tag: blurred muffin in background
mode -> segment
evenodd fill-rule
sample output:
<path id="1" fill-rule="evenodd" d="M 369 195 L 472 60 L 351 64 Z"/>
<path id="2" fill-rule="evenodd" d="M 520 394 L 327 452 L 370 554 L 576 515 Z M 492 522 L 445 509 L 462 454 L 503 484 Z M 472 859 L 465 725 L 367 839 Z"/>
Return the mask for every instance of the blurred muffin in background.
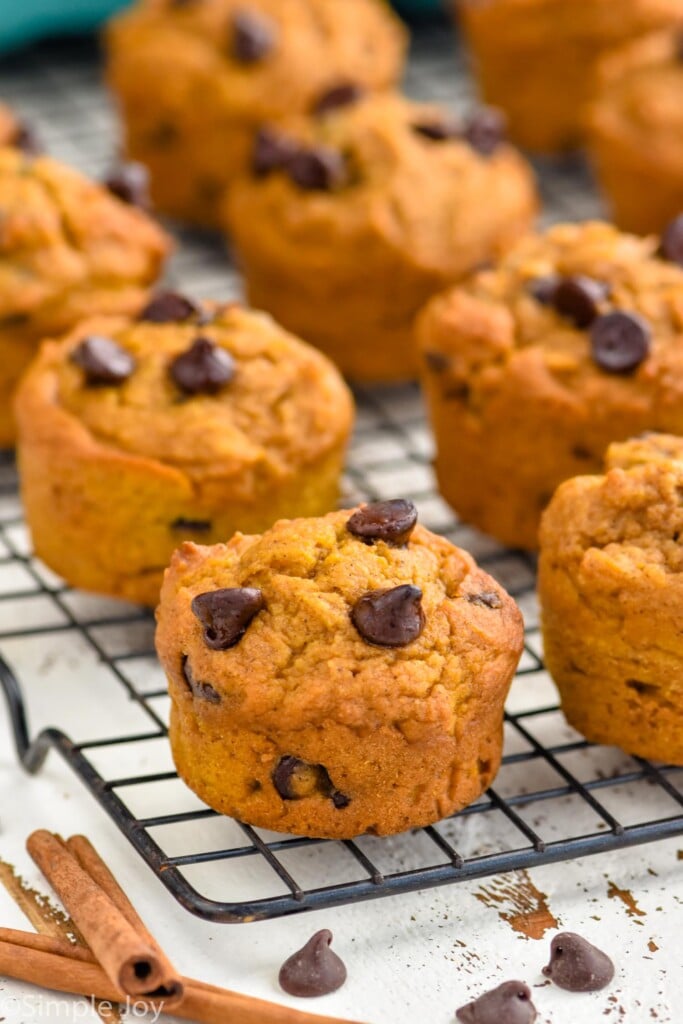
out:
<path id="1" fill-rule="evenodd" d="M 104 186 L 92 182 L 73 169 L 47 157 L 34 157 L 16 146 L 16 132 L 13 147 L 0 148 L 0 446 L 11 446 L 15 434 L 10 397 L 18 380 L 44 338 L 67 331 L 85 317 L 98 313 L 135 313 L 142 307 L 171 247 L 171 240 L 144 211 L 117 197 Z M 25 136 L 24 149 L 33 136 Z"/>
<path id="2" fill-rule="evenodd" d="M 240 257 L 251 303 L 267 309 L 288 328 L 324 350 L 350 378 L 365 382 L 394 381 L 416 376 L 418 365 L 413 336 L 413 319 L 428 297 L 510 246 L 531 225 L 538 207 L 533 172 L 517 151 L 506 143 L 500 114 L 484 108 L 461 122 L 435 105 L 416 104 L 395 93 L 368 97 L 320 112 L 318 118 L 299 118 L 262 130 L 255 143 L 251 167 L 228 194 L 224 219 Z"/>
<path id="3" fill-rule="evenodd" d="M 401 23 L 381 0 L 220 0 L 143 0 L 111 22 L 107 32 L 108 80 L 121 105 L 127 154 L 149 166 L 153 199 L 159 209 L 178 218 L 204 225 L 215 225 L 222 192 L 248 164 L 254 134 L 260 123 L 332 104 L 340 92 L 384 89 L 396 83 L 402 73 L 408 36 Z"/>
<path id="4" fill-rule="evenodd" d="M 510 136 L 516 143 L 533 150 L 550 153 L 571 149 L 582 140 L 585 106 L 596 93 L 596 65 L 604 54 L 612 48 L 650 32 L 683 22 L 683 0 L 579 0 L 456 0 L 455 7 L 470 45 L 483 99 L 504 109 L 509 119 Z"/>
<path id="5" fill-rule="evenodd" d="M 28 125 L 17 117 L 10 107 L 0 101 L 0 147 L 8 146 L 16 148 L 29 155 L 36 155 L 40 152 L 41 148 L 36 135 Z"/>
<path id="6" fill-rule="evenodd" d="M 657 34 L 621 49 L 604 60 L 600 68 L 601 91 L 589 110 L 587 118 L 589 149 L 602 188 L 610 204 L 614 219 L 623 228 L 643 233 L 662 230 L 669 222 L 683 211 L 683 37 L 677 31 Z"/>

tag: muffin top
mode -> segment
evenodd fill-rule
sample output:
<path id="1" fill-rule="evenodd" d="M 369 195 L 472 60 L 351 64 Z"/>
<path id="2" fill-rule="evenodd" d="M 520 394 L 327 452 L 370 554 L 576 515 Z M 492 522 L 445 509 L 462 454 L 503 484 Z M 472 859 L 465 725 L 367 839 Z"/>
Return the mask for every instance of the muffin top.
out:
<path id="1" fill-rule="evenodd" d="M 632 35 L 640 35 L 683 20 L 683 11 L 679 0 L 619 0 L 619 17 L 615 17 L 614 0 L 581 0 L 580 4 L 568 3 L 564 0 L 485 0 L 457 0 L 457 5 L 471 23 L 479 21 L 493 33 L 497 24 L 507 26 L 516 43 L 525 42 L 541 45 L 544 40 L 537 35 L 539 24 L 543 24 L 557 38 L 573 41 L 583 40 L 604 45 L 613 44 Z"/>
<path id="2" fill-rule="evenodd" d="M 318 723 L 331 718 L 356 730 L 370 729 L 383 720 L 418 733 L 443 728 L 457 735 L 458 707 L 472 699 L 485 699 L 484 688 L 498 683 L 487 670 L 497 665 L 504 674 L 522 649 L 522 618 L 513 600 L 462 551 L 418 525 L 412 503 L 398 499 L 316 518 L 279 521 L 261 537 L 237 535 L 228 543 L 205 548 L 186 542 L 176 553 L 165 578 L 158 618 L 158 651 L 170 676 L 191 689 L 208 683 L 230 714 L 253 728 L 281 728 L 283 721 Z"/>
<path id="3" fill-rule="evenodd" d="M 293 110 L 305 110 L 329 89 L 342 83 L 354 82 L 373 89 L 387 87 L 400 77 L 408 36 L 400 21 L 381 0 L 246 0 L 145 0 L 110 23 L 108 36 L 114 57 L 120 51 L 124 59 L 132 49 L 145 49 L 172 64 L 175 51 L 181 58 L 181 68 L 194 68 L 224 100 L 225 106 L 250 123 Z"/>
<path id="4" fill-rule="evenodd" d="M 577 477 L 562 483 L 542 519 L 541 546 L 552 561 L 575 563 L 593 581 L 603 574 L 607 591 L 611 590 L 612 602 L 619 576 L 645 577 L 650 584 L 660 585 L 673 574 L 678 574 L 678 586 L 683 594 L 683 437 L 662 434 L 647 434 L 629 441 L 611 445 L 607 451 L 604 476 Z"/>
<path id="5" fill-rule="evenodd" d="M 662 417 L 677 418 L 683 428 L 683 270 L 676 260 L 683 257 L 683 223 L 675 221 L 660 239 L 631 236 L 601 222 L 559 225 L 540 235 L 528 236 L 511 251 L 496 268 L 482 272 L 432 301 L 423 315 L 419 332 L 425 365 L 441 380 L 444 391 L 466 389 L 473 406 L 504 377 L 517 381 L 521 391 L 544 390 L 556 400 L 575 402 L 578 394 L 598 413 L 608 395 L 617 403 L 625 398 L 637 415 L 652 415 L 653 406 Z"/>
<path id="6" fill-rule="evenodd" d="M 675 32 L 656 34 L 622 48 L 604 58 L 599 69 L 601 89 L 588 115 L 589 129 L 642 150 L 644 161 L 683 166 L 683 38 Z"/>
<path id="7" fill-rule="evenodd" d="M 409 252 L 415 263 L 430 271 L 459 274 L 472 265 L 472 252 L 481 251 L 482 237 L 490 243 L 507 211 L 518 221 L 522 209 L 531 217 L 536 207 L 532 172 L 520 155 L 504 141 L 504 121 L 498 112 L 484 108 L 462 122 L 437 106 L 414 103 L 395 93 L 367 96 L 341 89 L 324 101 L 313 118 L 291 119 L 276 126 L 263 128 L 255 141 L 251 173 L 238 182 L 226 201 L 227 221 L 243 236 L 249 223 L 258 223 L 259 251 L 281 262 L 293 248 L 299 251 L 324 248 L 332 237 L 347 245 L 363 243 L 363 258 L 370 263 L 378 246 Z M 340 259 L 332 250 L 329 259 Z"/>
<path id="8" fill-rule="evenodd" d="M 234 305 L 201 307 L 174 292 L 159 293 L 136 320 L 120 317 L 99 318 L 84 322 L 62 341 L 45 344 L 29 375 L 24 394 L 35 393 L 70 416 L 88 437 L 109 449 L 139 455 L 179 468 L 190 477 L 235 477 L 235 494 L 257 492 L 259 479 L 282 478 L 318 457 L 329 446 L 347 435 L 354 410 L 349 392 L 333 366 L 321 354 L 283 331 L 267 316 Z"/>
<path id="9" fill-rule="evenodd" d="M 43 314 L 53 323 L 73 323 L 78 313 L 96 307 L 98 292 L 124 291 L 128 285 L 148 285 L 157 277 L 171 244 L 167 236 L 144 212 L 116 198 L 104 187 L 90 181 L 75 171 L 47 157 L 33 158 L 15 148 L 0 149 L 0 321 Z"/>

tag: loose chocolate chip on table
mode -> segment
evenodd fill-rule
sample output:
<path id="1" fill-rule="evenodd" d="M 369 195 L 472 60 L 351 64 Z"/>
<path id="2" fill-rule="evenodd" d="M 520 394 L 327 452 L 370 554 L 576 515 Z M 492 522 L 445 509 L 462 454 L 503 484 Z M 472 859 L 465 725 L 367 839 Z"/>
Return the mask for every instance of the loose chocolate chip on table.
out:
<path id="1" fill-rule="evenodd" d="M 261 590 L 254 588 L 222 588 L 197 595 L 192 601 L 191 606 L 193 612 L 203 627 L 203 634 L 206 645 L 213 650 L 226 650 L 236 645 L 243 636 L 255 616 L 264 608 L 265 604 Z"/>
<path id="2" fill-rule="evenodd" d="M 368 543 L 378 539 L 397 546 L 402 546 L 407 542 L 416 524 L 418 515 L 416 507 L 411 501 L 403 499 L 390 500 L 370 503 L 353 513 L 347 522 L 347 530 L 353 535 Z"/>
<path id="3" fill-rule="evenodd" d="M 252 170 L 258 176 L 265 176 L 273 171 L 285 168 L 297 150 L 297 146 L 294 141 L 275 129 L 265 126 L 256 133 L 252 155 Z"/>
<path id="4" fill-rule="evenodd" d="M 418 587 L 411 585 L 401 585 L 394 588 L 368 592 L 357 601 L 351 612 L 352 622 L 364 640 L 377 646 L 392 647 L 405 646 L 418 638 L 425 627 L 425 618 L 421 603 L 422 592 Z"/>
<path id="5" fill-rule="evenodd" d="M 674 219 L 665 229 L 662 234 L 659 250 L 659 255 L 673 263 L 683 265 L 683 213 Z"/>
<path id="6" fill-rule="evenodd" d="M 314 934 L 304 946 L 285 961 L 279 972 L 279 983 L 283 990 L 291 995 L 302 997 L 313 997 L 325 995 L 335 991 L 343 985 L 347 976 L 346 968 L 342 960 L 330 948 L 333 936 L 329 930 L 323 929 Z"/>
<path id="7" fill-rule="evenodd" d="M 121 165 L 106 178 L 104 183 L 109 192 L 128 204 L 144 210 L 149 210 L 151 205 L 149 191 L 149 171 L 143 164 L 136 162 L 128 162 Z"/>
<path id="8" fill-rule="evenodd" d="M 337 84 L 326 90 L 317 100 L 313 108 L 313 114 L 321 115 L 333 110 L 354 104 L 360 100 L 366 93 L 365 88 L 355 83 L 349 82 Z"/>
<path id="9" fill-rule="evenodd" d="M 543 305 L 552 305 L 557 287 L 560 280 L 559 276 L 554 274 L 548 274 L 530 280 L 528 284 L 528 290 L 532 297 Z"/>
<path id="10" fill-rule="evenodd" d="M 287 170 L 292 181 L 301 188 L 307 190 L 330 191 L 344 184 L 347 179 L 347 170 L 345 160 L 341 153 L 334 149 L 324 146 L 297 149 L 287 163 Z"/>
<path id="11" fill-rule="evenodd" d="M 531 1000 L 531 992 L 527 985 L 518 981 L 509 981 L 486 993 L 477 999 L 463 1006 L 456 1011 L 456 1018 L 463 1024 L 530 1024 L 537 1019 L 537 1011 Z"/>
<path id="12" fill-rule="evenodd" d="M 578 992 L 598 991 L 605 987 L 612 981 L 614 974 L 614 966 L 610 958 L 602 951 L 588 942 L 576 933 L 567 932 L 556 935 L 551 942 L 550 963 L 543 968 L 543 974 L 560 987 L 569 991 Z"/>
<path id="13" fill-rule="evenodd" d="M 182 668 L 183 676 L 190 690 L 194 696 L 212 703 L 217 704 L 221 702 L 221 696 L 210 683 L 198 681 L 195 677 L 191 669 L 188 657 L 183 655 Z"/>
<path id="14" fill-rule="evenodd" d="M 604 283 L 583 275 L 574 275 L 560 278 L 553 292 L 551 303 L 557 312 L 571 320 L 579 328 L 587 328 L 599 314 L 599 303 L 604 300 L 610 288 Z"/>
<path id="15" fill-rule="evenodd" d="M 24 122 L 19 122 L 11 142 L 12 146 L 18 149 L 27 156 L 37 156 L 45 151 L 34 131 L 29 125 Z"/>
<path id="16" fill-rule="evenodd" d="M 164 290 L 155 294 L 138 316 L 138 320 L 160 323 L 179 323 L 184 322 L 198 315 L 201 311 L 197 303 L 177 292 L 170 290 Z"/>
<path id="17" fill-rule="evenodd" d="M 193 519 L 182 517 L 177 517 L 170 525 L 172 530 L 177 530 L 195 532 L 209 532 L 212 528 L 212 524 L 211 520 Z"/>
<path id="18" fill-rule="evenodd" d="M 646 358 L 651 348 L 651 331 L 646 321 L 637 314 L 618 311 L 614 311 L 599 317 L 592 324 L 590 330 L 590 339 L 593 359 L 602 370 L 614 373 L 629 373 L 636 369 Z"/>
<path id="19" fill-rule="evenodd" d="M 463 137 L 471 146 L 474 150 L 484 156 L 491 156 L 504 141 L 506 136 L 506 119 L 502 111 L 489 107 L 483 107 L 473 113 L 464 124 Z"/>
<path id="20" fill-rule="evenodd" d="M 101 386 L 121 384 L 130 377 L 135 368 L 135 360 L 127 351 L 110 338 L 99 336 L 92 336 L 83 340 L 70 354 L 70 360 L 83 370 L 86 383 L 91 386 Z"/>
<path id="21" fill-rule="evenodd" d="M 436 119 L 422 121 L 414 123 L 411 126 L 414 132 L 432 141 L 446 141 L 462 137 L 462 130 L 460 124 L 453 119 L 444 118 L 440 119 Z"/>
<path id="22" fill-rule="evenodd" d="M 172 378 L 178 387 L 187 394 L 215 394 L 226 384 L 232 380 L 235 372 L 235 363 L 231 355 L 208 338 L 199 337 L 194 340 L 190 348 L 172 361 L 169 371 Z"/>
<path id="23" fill-rule="evenodd" d="M 250 64 L 259 62 L 271 52 L 275 45 L 277 37 L 277 26 L 271 19 L 255 11 L 241 10 L 234 15 L 232 23 L 232 55 L 239 63 Z"/>
<path id="24" fill-rule="evenodd" d="M 466 600 L 473 604 L 491 609 L 499 609 L 502 605 L 502 601 L 500 597 L 496 592 L 490 591 L 486 591 L 478 593 L 471 593 L 466 595 Z"/>

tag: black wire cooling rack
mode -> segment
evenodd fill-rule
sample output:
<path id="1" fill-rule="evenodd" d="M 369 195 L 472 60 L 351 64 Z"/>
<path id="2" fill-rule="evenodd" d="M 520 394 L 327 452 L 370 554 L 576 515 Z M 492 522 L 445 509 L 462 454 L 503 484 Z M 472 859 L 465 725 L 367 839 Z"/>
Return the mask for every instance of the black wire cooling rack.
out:
<path id="1" fill-rule="evenodd" d="M 542 699 L 553 692 L 542 664 L 533 595 L 535 566 L 527 555 L 500 550 L 452 520 L 433 492 L 417 389 L 358 394 L 359 424 L 352 452 L 348 499 L 384 497 L 405 485 L 431 525 L 441 515 L 441 532 L 477 552 L 480 563 L 507 585 L 527 614 L 526 645 L 506 719 L 506 755 L 495 785 L 477 803 L 442 823 L 391 838 L 363 837 L 346 843 L 275 835 L 223 818 L 199 803 L 183 810 L 189 795 L 164 757 L 167 753 L 165 717 L 157 704 L 165 700 L 165 688 L 140 684 L 140 665 L 153 666 L 152 616 L 122 605 L 109 616 L 74 612 L 73 591 L 50 578 L 26 550 L 21 520 L 12 504 L 15 484 L 11 462 L 4 465 L 0 493 L 11 505 L 0 523 L 0 570 L 20 567 L 26 586 L 0 593 L 0 624 L 8 601 L 14 609 L 11 628 L 0 628 L 0 651 L 11 641 L 31 643 L 57 635 L 80 638 L 107 673 L 109 686 L 119 687 L 144 714 L 147 728 L 77 743 L 57 728 L 46 728 L 32 739 L 21 687 L 8 661 L 0 659 L 0 678 L 7 700 L 18 754 L 27 772 L 38 772 L 51 748 L 57 750 L 167 888 L 188 911 L 214 922 L 246 922 L 441 885 L 630 846 L 683 833 L 682 769 L 632 758 L 611 749 L 593 746 L 569 730 L 554 702 Z M 151 745 L 162 746 L 161 771 L 155 759 L 138 753 Z M 44 602 L 43 621 L 33 624 L 36 600 Z M 95 763 L 102 754 L 116 772 L 104 773 Z M 106 638 L 108 629 L 118 637 L 113 648 Z M 238 896 L 228 900 L 223 894 L 236 887 Z M 218 842 L 207 826 L 219 825 Z"/>
<path id="2" fill-rule="evenodd" d="M 457 522 L 436 493 L 429 463 L 431 444 L 416 387 L 358 392 L 358 424 L 350 456 L 345 496 L 349 505 L 360 499 L 403 496 L 415 499 L 422 522 L 470 551 L 517 599 L 526 617 L 526 646 L 505 716 L 505 761 L 492 789 L 472 807 L 431 827 L 383 839 L 365 836 L 351 842 L 316 841 L 264 832 L 215 814 L 195 798 L 174 773 L 166 731 L 168 700 L 162 674 L 153 652 L 153 621 L 150 613 L 71 591 L 32 558 L 17 497 L 13 462 L 0 458 L 0 676 L 19 758 L 28 772 L 38 772 L 52 748 L 58 752 L 177 900 L 192 913 L 214 922 L 245 922 L 436 886 L 634 845 L 683 833 L 682 769 L 640 761 L 609 748 L 591 746 L 568 727 L 556 705 L 556 693 L 543 668 L 534 595 L 534 564 L 528 556 L 503 550 Z M 110 166 L 116 135 L 115 119 L 100 85 L 100 64 L 92 43 L 78 42 L 38 48 L 0 62 L 0 96 L 14 104 L 53 154 L 97 176 Z M 416 34 L 407 87 L 417 95 L 460 105 L 468 102 L 470 86 L 445 23 Z M 171 282 L 196 296 L 226 299 L 239 293 L 239 282 L 225 259 L 221 241 L 187 235 L 171 269 Z M 548 220 L 589 217 L 599 209 L 584 168 L 573 163 L 542 168 L 541 184 Z M 28 723 L 27 706 L 41 723 L 33 736 Z M 79 711 L 66 725 L 68 707 Z"/>

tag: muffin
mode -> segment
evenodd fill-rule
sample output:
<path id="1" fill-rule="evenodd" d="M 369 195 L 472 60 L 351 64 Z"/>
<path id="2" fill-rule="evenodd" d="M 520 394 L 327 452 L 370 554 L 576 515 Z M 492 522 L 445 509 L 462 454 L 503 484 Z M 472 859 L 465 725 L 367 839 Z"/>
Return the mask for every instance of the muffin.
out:
<path id="1" fill-rule="evenodd" d="M 406 31 L 381 0 L 220 0 L 142 0 L 112 22 L 107 33 L 109 82 L 118 100 L 124 124 L 125 148 L 131 157 L 146 164 L 151 172 L 153 198 L 158 208 L 178 218 L 209 226 L 217 224 L 219 201 L 226 187 L 248 166 L 253 137 L 259 124 L 293 113 L 305 113 L 328 101 L 338 89 L 378 90 L 391 86 L 401 77 L 407 41 Z"/>
<path id="2" fill-rule="evenodd" d="M 521 145 L 537 151 L 552 153 L 575 147 L 582 140 L 585 105 L 596 94 L 596 65 L 605 53 L 627 41 L 683 21 L 683 5 L 680 0 L 619 0 L 617 13 L 614 0 L 582 0 L 578 2 L 563 0 L 458 0 L 457 5 L 462 25 L 471 47 L 481 90 L 486 101 L 501 107 L 509 117 L 511 138 Z"/>
<path id="3" fill-rule="evenodd" d="M 82 323 L 62 341 L 45 343 L 23 380 L 17 396 L 18 450 L 22 497 L 37 556 L 73 586 L 150 605 L 156 605 L 163 573 L 176 546 L 189 537 L 214 542 L 242 529 L 261 532 L 282 515 L 321 514 L 336 505 L 340 472 L 353 414 L 351 398 L 340 376 L 322 355 L 282 331 L 269 317 L 233 306 L 200 307 L 176 293 L 160 293 L 138 318 L 96 318 Z"/>
<path id="4" fill-rule="evenodd" d="M 546 664 L 560 691 L 563 711 L 571 725 L 592 741 L 619 746 L 631 754 L 683 765 L 683 544 L 683 437 L 653 434 L 608 448 L 605 475 L 577 477 L 562 484 L 543 516 L 540 537 L 539 589 Z"/>
<path id="5" fill-rule="evenodd" d="M 15 147 L 0 150 L 0 446 L 9 446 L 14 442 L 15 430 L 11 408 L 11 394 L 42 339 L 71 329 L 82 319 L 97 313 L 129 314 L 141 309 L 170 249 L 170 238 L 143 212 L 73 170 L 46 157 L 33 158 Z"/>
<path id="6" fill-rule="evenodd" d="M 662 240 L 629 236 L 602 222 L 560 225 L 523 240 L 496 268 L 483 272 L 433 300 L 421 316 L 417 329 L 428 406 L 437 441 L 436 469 L 441 490 L 461 518 L 510 546 L 535 549 L 541 512 L 563 479 L 600 470 L 608 444 L 648 429 L 683 434 L 683 269 L 674 261 L 683 255 L 683 224 L 673 227 Z"/>
<path id="7" fill-rule="evenodd" d="M 412 503 L 398 499 L 309 519 L 282 520 L 260 536 L 235 535 L 227 544 L 205 547 L 186 542 L 175 554 L 164 581 L 157 617 L 157 651 L 168 678 L 172 704 L 170 734 L 174 758 L 181 778 L 211 807 L 258 827 L 316 837 L 349 838 L 363 833 L 388 834 L 431 823 L 475 801 L 496 774 L 501 758 L 503 704 L 523 645 L 522 615 L 511 598 L 461 550 L 417 525 Z"/>
<path id="8" fill-rule="evenodd" d="M 683 55 L 681 38 L 672 32 L 653 37 L 638 49 L 635 58 L 628 49 L 605 62 L 602 90 L 588 112 L 587 123 L 589 149 L 600 183 L 609 202 L 615 221 L 624 228 L 640 233 L 662 230 L 668 221 L 683 211 Z"/>
<path id="9" fill-rule="evenodd" d="M 370 382 L 408 379 L 416 375 L 417 363 L 413 335 L 413 317 L 428 297 L 505 248 L 530 226 L 537 208 L 533 173 L 519 154 L 504 142 L 502 121 L 495 112 L 484 110 L 459 123 L 440 108 L 413 103 L 394 93 L 348 101 L 321 112 L 317 118 L 286 123 L 261 131 L 254 148 L 251 172 L 237 183 L 226 200 L 225 222 L 239 253 L 251 302 L 268 309 L 280 322 L 326 352 L 349 378 Z"/>

